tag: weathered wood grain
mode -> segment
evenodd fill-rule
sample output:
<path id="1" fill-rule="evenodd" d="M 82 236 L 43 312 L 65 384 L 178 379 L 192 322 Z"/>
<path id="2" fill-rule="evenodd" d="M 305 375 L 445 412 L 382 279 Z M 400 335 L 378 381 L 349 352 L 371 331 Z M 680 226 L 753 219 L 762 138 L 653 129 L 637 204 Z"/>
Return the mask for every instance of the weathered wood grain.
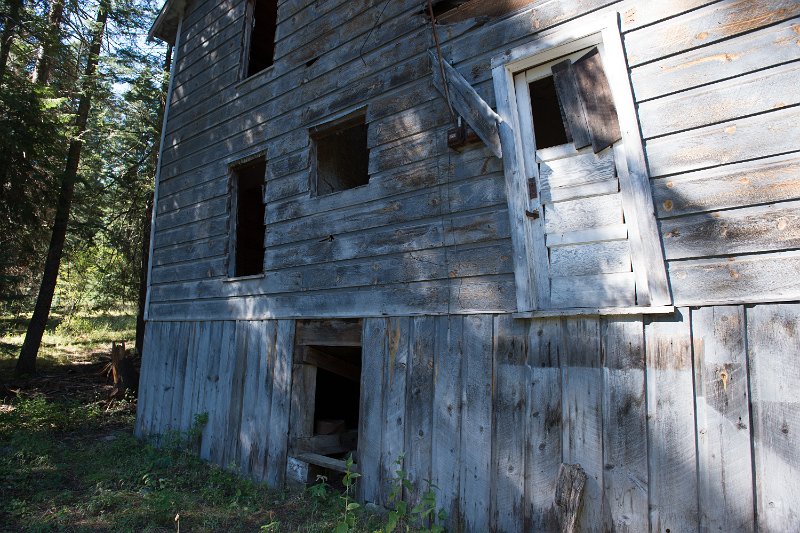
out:
<path id="1" fill-rule="evenodd" d="M 490 514 L 486 512 L 486 503 L 491 501 L 491 452 L 492 428 L 492 388 L 493 380 L 492 367 L 493 351 L 492 347 L 493 331 L 493 317 L 489 315 L 474 315 L 463 318 L 462 341 L 463 345 L 462 362 L 462 425 L 460 446 L 461 454 L 459 462 L 461 470 L 460 501 L 460 508 L 463 515 L 463 527 L 469 531 L 488 531 L 490 527 Z"/>
<path id="2" fill-rule="evenodd" d="M 626 240 L 629 236 L 629 227 L 625 224 L 615 224 L 596 228 L 565 232 L 557 232 L 546 235 L 546 244 L 549 249 L 561 246 L 586 245 L 593 243 L 605 243 L 603 242 Z"/>
<path id="3" fill-rule="evenodd" d="M 267 444 L 268 454 L 267 474 L 266 479 L 268 485 L 275 488 L 282 487 L 284 482 L 288 447 L 288 438 L 292 360 L 294 342 L 295 326 L 293 320 L 279 320 L 276 327 L 275 348 L 275 361 L 273 369 L 273 380 L 270 404 L 271 409 L 269 426 L 270 430 Z"/>
<path id="4" fill-rule="evenodd" d="M 796 125 L 800 119 L 800 107 L 791 107 L 716 125 L 706 126 L 698 129 L 657 138 L 646 142 L 646 149 L 652 177 L 684 172 L 752 159 L 796 151 L 795 133 Z"/>
<path id="5" fill-rule="evenodd" d="M 501 65 L 493 68 L 493 80 L 497 103 L 497 110 L 503 121 L 498 125 L 502 145 L 504 149 L 503 165 L 510 222 L 516 292 L 517 310 L 526 311 L 548 306 L 549 286 L 546 261 L 546 246 L 542 235 L 544 222 L 541 217 L 537 220 L 528 220 L 526 213 L 529 206 L 527 186 L 527 177 L 519 172 L 524 166 L 524 149 L 521 142 L 518 142 L 514 129 L 519 127 L 518 112 L 516 98 L 511 97 L 514 93 L 514 77 Z"/>
<path id="6" fill-rule="evenodd" d="M 745 349 L 746 325 L 744 307 L 707 307 L 692 311 L 692 324 L 695 376 L 695 387 L 698 453 L 699 526 L 702 531 L 752 531 L 754 527 L 753 482 L 753 466 L 751 453 L 748 373 Z"/>
<path id="7" fill-rule="evenodd" d="M 586 109 L 579 88 L 574 68 L 570 60 L 564 60 L 550 67 L 559 102 L 564 114 L 565 122 L 574 146 L 578 149 L 591 145 L 591 138 L 587 120 Z"/>
<path id="8" fill-rule="evenodd" d="M 213 460 L 217 454 L 217 445 L 216 440 L 223 437 L 219 432 L 219 424 L 220 410 L 217 403 L 219 396 L 220 366 L 221 360 L 227 353 L 230 345 L 233 341 L 233 329 L 236 323 L 228 321 L 214 321 L 209 323 L 208 350 L 208 365 L 203 376 L 205 395 L 204 412 L 208 412 L 208 420 L 203 430 L 200 451 L 200 457 L 205 460 Z"/>
<path id="9" fill-rule="evenodd" d="M 602 318 L 600 325 L 603 373 L 603 424 L 603 526 L 604 530 L 632 533 L 649 530 L 648 505 L 648 455 L 646 411 L 644 330 L 641 316 Z"/>
<path id="10" fill-rule="evenodd" d="M 629 307 L 635 305 L 635 275 L 631 272 L 617 272 L 619 273 L 575 276 L 551 277 L 551 302 L 554 307 Z"/>
<path id="11" fill-rule="evenodd" d="M 381 449 L 383 424 L 381 403 L 383 384 L 384 367 L 386 360 L 386 338 L 387 320 L 382 318 L 369 318 L 364 320 L 362 352 L 362 372 L 358 452 L 358 464 L 361 475 L 357 487 L 359 498 L 369 502 L 381 503 Z"/>
<path id="12" fill-rule="evenodd" d="M 501 119 L 479 95 L 457 70 L 452 67 L 444 58 L 431 51 L 430 58 L 434 85 L 445 97 L 449 98 L 448 105 L 452 105 L 454 109 L 467 122 L 497 158 L 502 158 L 502 152 L 497 125 Z M 446 83 L 448 88 L 444 88 Z"/>
<path id="13" fill-rule="evenodd" d="M 322 322 L 314 320 L 299 320 L 295 322 L 296 331 L 295 344 L 300 345 L 345 346 L 361 346 L 362 340 L 362 323 L 358 320 L 343 319 L 339 320 L 334 319 Z"/>
<path id="14" fill-rule="evenodd" d="M 787 202 L 673 218 L 662 221 L 662 227 L 666 259 L 676 259 L 794 249 L 800 247 L 800 201 Z"/>
<path id="15" fill-rule="evenodd" d="M 405 426 L 407 413 L 406 392 L 408 378 L 410 319 L 406 317 L 388 319 L 386 326 L 386 349 L 384 367 L 382 398 L 382 443 L 380 448 L 381 458 L 381 501 L 388 502 L 398 468 L 405 471 L 405 461 L 401 460 L 399 465 L 395 464 L 405 452 L 404 446 Z"/>
<path id="16" fill-rule="evenodd" d="M 616 169 L 612 151 L 608 150 L 597 154 L 591 152 L 578 154 L 572 157 L 561 158 L 540 163 L 540 186 L 542 190 L 593 184 L 616 179 Z"/>
<path id="17" fill-rule="evenodd" d="M 259 423 L 265 414 L 262 410 L 263 405 L 259 396 L 260 386 L 266 379 L 261 372 L 267 368 L 262 362 L 267 352 L 266 343 L 267 324 L 263 321 L 251 321 L 246 323 L 247 345 L 245 371 L 242 387 L 242 404 L 239 440 L 239 465 L 242 472 L 246 475 L 258 479 L 263 472 L 263 460 L 267 452 L 262 444 L 263 426 Z"/>
<path id="18" fill-rule="evenodd" d="M 546 206 L 544 216 L 546 233 L 562 233 L 586 229 L 591 229 L 623 223 L 621 195 L 611 195 L 593 197 L 550 204 Z"/>
<path id="19" fill-rule="evenodd" d="M 418 505 L 421 495 L 428 489 L 427 484 L 431 479 L 433 396 L 434 372 L 434 349 L 436 325 L 436 318 L 429 316 L 411 317 L 410 349 L 407 387 L 405 436 L 406 467 L 412 488 L 408 495 L 408 500 L 412 506 Z"/>
<path id="20" fill-rule="evenodd" d="M 651 63 L 634 68 L 630 74 L 637 100 L 645 100 L 729 78 L 734 78 L 762 68 L 800 59 L 800 48 L 796 44 L 798 25 L 798 19 L 791 20 L 744 35 L 698 48 Z"/>
<path id="21" fill-rule="evenodd" d="M 610 241 L 599 243 L 557 247 L 550 250 L 550 272 L 552 276 L 590 275 L 601 273 L 631 272 L 630 246 L 627 241 Z"/>
<path id="22" fill-rule="evenodd" d="M 775 202 L 800 198 L 800 154 L 795 152 L 788 154 L 734 164 L 653 180 L 654 199 L 659 217 L 667 217 Z"/>
<path id="23" fill-rule="evenodd" d="M 460 490 L 461 470 L 459 460 L 463 451 L 460 446 L 460 435 L 462 428 L 462 347 L 463 317 L 457 316 L 436 317 L 436 324 L 434 362 L 434 388 L 433 404 L 431 477 L 432 481 L 439 489 L 437 493 L 437 504 L 444 508 L 448 517 L 446 523 L 448 528 L 455 529 L 460 527 L 462 520 L 460 505 Z"/>
<path id="24" fill-rule="evenodd" d="M 568 464 L 580 464 L 586 474 L 581 507 L 577 512 L 577 520 L 581 531 L 603 531 L 603 476 L 604 472 L 603 451 L 603 374 L 601 367 L 600 321 L 598 317 L 583 318 L 567 318 L 562 321 L 561 357 L 562 387 L 562 462 Z"/>
<path id="25" fill-rule="evenodd" d="M 800 340 L 797 327 L 800 320 L 797 304 L 758 305 L 747 310 L 747 355 L 750 371 L 750 397 L 752 408 L 753 440 L 757 527 L 758 531 L 786 531 L 796 529 L 800 519 L 797 503 L 800 499 L 800 471 L 795 434 L 800 426 L 796 383 L 800 376 L 797 365 L 786 361 L 796 361 Z"/>
<path id="26" fill-rule="evenodd" d="M 794 275 L 786 275 L 800 270 L 800 253 L 796 251 L 780 252 L 722 258 L 668 262 L 668 267 L 675 303 L 681 305 L 699 305 L 791 301 L 800 298 L 800 285 Z"/>
<path id="27" fill-rule="evenodd" d="M 210 459 L 218 465 L 227 465 L 230 436 L 228 429 L 228 423 L 229 407 L 236 355 L 236 321 L 225 321 L 222 333 L 222 339 L 220 343 L 219 365 L 216 373 L 217 385 L 214 409 L 209 421 L 213 426 L 213 436 L 210 443 Z"/>
<path id="28" fill-rule="evenodd" d="M 647 414 L 650 521 L 650 532 L 694 530 L 698 523 L 698 508 L 695 433 L 695 418 L 691 344 L 691 327 L 689 309 L 683 307 L 670 317 L 655 319 L 645 324 Z"/>
<path id="29" fill-rule="evenodd" d="M 562 411 L 561 345 L 562 333 L 560 319 L 531 320 L 527 334 L 528 353 L 527 364 L 530 369 L 526 385 L 526 409 L 524 415 L 526 419 L 525 448 L 525 531 L 553 531 L 558 529 L 557 518 L 552 508 L 556 481 L 562 457 L 563 416 Z"/>
<path id="30" fill-rule="evenodd" d="M 175 366 L 174 375 L 172 379 L 172 405 L 168 407 L 170 412 L 168 428 L 172 431 L 180 433 L 185 430 L 182 426 L 182 411 L 186 408 L 183 404 L 184 398 L 184 391 L 187 387 L 191 390 L 191 381 L 187 375 L 189 351 L 191 347 L 193 337 L 195 332 L 193 322 L 185 322 L 180 332 L 179 343 L 176 349 L 175 358 Z"/>
<path id="31" fill-rule="evenodd" d="M 745 116 L 796 105 L 800 100 L 796 85 L 797 78 L 800 73 L 800 63 L 794 62 L 740 76 L 724 81 L 642 103 L 638 108 L 643 137 L 648 138 L 667 134 L 677 131 L 692 129 Z"/>
<path id="32" fill-rule="evenodd" d="M 493 343 L 494 361 L 494 427 L 492 456 L 493 465 L 491 510 L 492 525 L 495 530 L 510 532 L 523 531 L 525 511 L 525 442 L 527 383 L 528 375 L 525 349 L 526 331 L 508 315 L 497 315 L 494 320 L 494 339 Z"/>
<path id="33" fill-rule="evenodd" d="M 629 61 L 631 66 L 637 65 L 676 53 L 722 40 L 790 18 L 800 13 L 800 6 L 792 0 L 773 0 L 762 2 L 753 2 L 746 0 L 735 0 L 727 2 L 715 3 L 677 17 L 668 19 L 658 24 L 631 32 L 625 36 L 626 49 L 630 50 Z"/>

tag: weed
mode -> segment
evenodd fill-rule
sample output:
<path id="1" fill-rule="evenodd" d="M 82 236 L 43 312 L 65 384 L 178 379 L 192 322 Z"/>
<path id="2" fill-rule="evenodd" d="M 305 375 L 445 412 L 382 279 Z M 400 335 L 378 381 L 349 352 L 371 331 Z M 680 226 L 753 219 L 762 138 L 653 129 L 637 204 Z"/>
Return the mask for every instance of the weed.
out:
<path id="1" fill-rule="evenodd" d="M 345 460 L 345 471 L 342 482 L 345 488 L 345 492 L 340 498 L 343 508 L 340 519 L 335 528 L 333 533 L 346 533 L 354 530 L 356 522 L 356 517 L 355 513 L 361 506 L 354 500 L 350 493 L 354 488 L 356 480 L 360 477 L 360 474 L 352 470 L 354 462 L 351 455 Z"/>
<path id="2" fill-rule="evenodd" d="M 383 533 L 391 533 L 398 529 L 408 532 L 414 529 L 426 533 L 441 533 L 446 531 L 441 524 L 447 517 L 443 509 L 437 510 L 436 493 L 437 487 L 426 479 L 427 489 L 421 496 L 420 502 L 409 510 L 408 503 L 403 496 L 414 489 L 407 473 L 403 468 L 404 456 L 402 452 L 395 461 L 396 469 L 387 503 L 392 508 L 388 514 L 387 520 L 382 529 Z"/>

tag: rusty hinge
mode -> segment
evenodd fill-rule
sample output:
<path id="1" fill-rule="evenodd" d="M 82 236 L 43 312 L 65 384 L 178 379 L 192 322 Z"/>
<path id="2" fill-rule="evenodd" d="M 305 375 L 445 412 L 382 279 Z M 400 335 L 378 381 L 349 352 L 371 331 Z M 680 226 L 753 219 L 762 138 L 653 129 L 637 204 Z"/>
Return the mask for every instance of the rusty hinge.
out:
<path id="1" fill-rule="evenodd" d="M 525 212 L 526 216 L 533 219 L 537 219 L 540 217 L 540 213 L 538 207 L 537 209 L 529 210 L 525 210 Z"/>
<path id="2" fill-rule="evenodd" d="M 538 195 L 535 178 L 529 178 L 528 181 L 528 191 L 529 199 L 534 199 L 538 197 Z"/>

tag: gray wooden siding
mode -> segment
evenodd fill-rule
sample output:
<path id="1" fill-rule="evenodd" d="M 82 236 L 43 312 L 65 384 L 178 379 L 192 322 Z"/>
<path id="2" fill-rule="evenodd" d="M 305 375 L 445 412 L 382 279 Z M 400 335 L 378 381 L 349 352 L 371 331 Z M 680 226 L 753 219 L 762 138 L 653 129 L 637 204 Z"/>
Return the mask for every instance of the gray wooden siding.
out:
<path id="1" fill-rule="evenodd" d="M 445 135 L 450 119 L 443 100 L 432 86 L 428 53 L 433 41 L 419 1 L 332 1 L 288 0 L 280 4 L 274 67 L 245 81 L 238 80 L 244 0 L 196 0 L 186 13 L 165 146 L 156 224 L 150 317 L 160 320 L 469 313 L 513 311 L 515 303 L 512 256 L 501 164 L 480 145 L 459 153 L 446 149 Z M 771 276 L 769 272 L 797 272 L 800 183 L 800 97 L 798 92 L 800 4 L 792 0 L 754 2 L 581 0 L 536 2 L 521 12 L 485 24 L 469 20 L 439 27 L 444 56 L 490 105 L 495 105 L 489 60 L 498 53 L 585 14 L 619 11 L 650 171 L 672 293 L 676 304 L 779 301 L 800 298 L 793 276 Z M 263 279 L 227 283 L 229 213 L 227 165 L 262 150 L 268 157 L 266 271 Z M 346 109 L 367 104 L 371 178 L 368 186 L 319 198 L 309 198 L 309 126 Z"/>
<path id="2" fill-rule="evenodd" d="M 451 531 L 557 531 L 551 506 L 560 463 L 580 463 L 588 475 L 581 515 L 581 531 L 794 531 L 800 521 L 800 469 L 794 432 L 800 430 L 800 401 L 794 385 L 800 377 L 795 362 L 800 356 L 800 303 L 679 308 L 674 315 L 643 320 L 642 316 L 516 320 L 507 315 L 490 314 L 374 318 L 363 321 L 362 402 L 358 460 L 360 497 L 385 504 L 398 455 L 405 453 L 403 466 L 415 486 L 407 496 L 416 503 L 427 479 L 437 485 L 437 503 L 447 510 Z M 196 414 L 209 413 L 199 446 L 201 457 L 277 487 L 284 484 L 294 339 L 294 320 L 148 322 L 136 430 L 140 437 L 187 430 Z"/>
<path id="3" fill-rule="evenodd" d="M 208 415 L 208 421 L 203 428 L 198 452 L 203 459 L 234 469 L 257 480 L 276 486 L 283 485 L 286 466 L 292 355 L 294 343 L 294 321 L 265 321 L 148 322 L 146 332 L 147 346 L 143 358 L 136 429 L 136 435 L 140 437 L 163 435 L 173 432 L 186 433 L 195 422 L 195 417 L 204 413 Z"/>

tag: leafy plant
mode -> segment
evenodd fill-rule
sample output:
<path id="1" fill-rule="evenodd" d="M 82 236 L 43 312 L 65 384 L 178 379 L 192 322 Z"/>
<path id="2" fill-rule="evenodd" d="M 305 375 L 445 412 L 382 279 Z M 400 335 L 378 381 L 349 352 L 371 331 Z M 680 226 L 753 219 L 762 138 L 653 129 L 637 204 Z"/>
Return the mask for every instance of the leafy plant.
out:
<path id="1" fill-rule="evenodd" d="M 355 482 L 361 475 L 351 469 L 354 463 L 351 454 L 345 462 L 345 473 L 342 482 L 345 488 L 344 494 L 340 497 L 343 507 L 341 517 L 334 530 L 334 533 L 346 533 L 354 530 L 356 521 L 355 511 L 359 509 L 360 505 L 351 497 L 351 492 L 354 488 Z"/>
<path id="2" fill-rule="evenodd" d="M 404 456 L 402 452 L 394 462 L 397 467 L 392 483 L 392 487 L 387 503 L 394 508 L 389 512 L 387 521 L 383 528 L 383 533 L 391 533 L 399 528 L 409 533 L 414 525 L 418 530 L 428 533 L 441 533 L 445 531 L 441 523 L 448 518 L 443 508 L 437 511 L 436 492 L 437 487 L 428 480 L 424 480 L 427 484 L 427 489 L 422 495 L 419 503 L 409 510 L 408 503 L 404 499 L 404 494 L 414 489 L 407 473 L 403 468 Z"/>
<path id="3" fill-rule="evenodd" d="M 327 483 L 327 477 L 322 475 L 317 475 L 316 480 L 318 482 L 311 486 L 308 490 L 312 497 L 318 500 L 323 500 L 327 499 L 329 487 Z"/>

